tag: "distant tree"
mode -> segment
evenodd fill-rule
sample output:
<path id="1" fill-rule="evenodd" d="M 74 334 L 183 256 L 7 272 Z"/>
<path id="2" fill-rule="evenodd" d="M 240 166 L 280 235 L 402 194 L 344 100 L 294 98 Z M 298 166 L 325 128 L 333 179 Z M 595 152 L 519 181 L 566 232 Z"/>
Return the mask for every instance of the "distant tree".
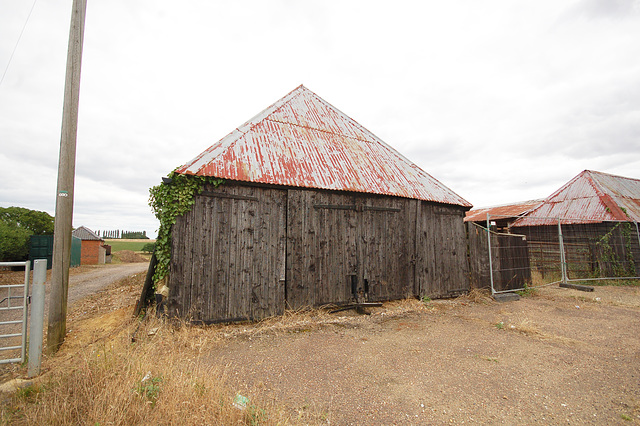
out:
<path id="1" fill-rule="evenodd" d="M 0 219 L 8 223 L 13 223 L 22 228 L 29 230 L 34 235 L 52 235 L 54 232 L 54 218 L 46 212 L 32 210 L 20 207 L 13 207 L 1 208 L 0 206 Z"/>
<path id="2" fill-rule="evenodd" d="M 121 238 L 124 239 L 149 239 L 146 235 L 146 231 L 139 232 L 123 231 L 122 230 Z"/>
<path id="3" fill-rule="evenodd" d="M 142 251 L 148 253 L 152 253 L 155 249 L 155 243 L 147 243 L 142 247 Z"/>
<path id="4" fill-rule="evenodd" d="M 54 228 L 54 218 L 45 212 L 37 211 L 19 207 L 0 208 L 0 261 L 19 261 L 27 259 L 29 248 L 29 240 L 31 235 L 48 235 L 53 234 Z"/>

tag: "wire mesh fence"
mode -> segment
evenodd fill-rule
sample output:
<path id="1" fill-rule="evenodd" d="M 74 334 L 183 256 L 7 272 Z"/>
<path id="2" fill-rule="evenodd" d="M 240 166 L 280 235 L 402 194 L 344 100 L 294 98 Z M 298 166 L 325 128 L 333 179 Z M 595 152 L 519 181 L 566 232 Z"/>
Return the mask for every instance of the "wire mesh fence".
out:
<path id="1" fill-rule="evenodd" d="M 528 218 L 521 226 L 516 226 L 518 222 L 500 229 L 494 224 L 504 222 L 505 216 L 488 216 L 486 226 L 468 222 L 469 247 L 472 283 L 477 287 L 491 287 L 493 293 L 523 290 L 527 288 L 553 284 L 599 280 L 617 280 L 640 279 L 640 234 L 637 222 L 606 222 L 567 218 Z"/>

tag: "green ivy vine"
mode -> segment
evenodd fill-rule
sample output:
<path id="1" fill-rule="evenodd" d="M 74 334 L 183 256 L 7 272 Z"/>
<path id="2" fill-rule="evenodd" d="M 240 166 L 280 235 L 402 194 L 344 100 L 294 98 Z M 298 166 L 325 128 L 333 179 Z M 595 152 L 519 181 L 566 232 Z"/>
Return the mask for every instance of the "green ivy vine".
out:
<path id="1" fill-rule="evenodd" d="M 160 224 L 156 241 L 155 254 L 157 262 L 153 278 L 154 285 L 163 279 L 168 275 L 171 256 L 171 230 L 178 217 L 190 211 L 195 202 L 195 196 L 202 192 L 205 184 L 211 184 L 217 187 L 225 181 L 219 178 L 178 174 L 172 171 L 169 175 L 170 183 L 164 183 L 150 188 L 149 204 Z"/>
<path id="2" fill-rule="evenodd" d="M 602 237 L 596 242 L 596 246 L 600 247 L 601 251 L 601 261 L 610 266 L 615 277 L 635 276 L 635 264 L 631 244 L 631 224 L 627 222 L 625 223 L 616 223 L 609 232 Z M 626 254 L 626 258 L 623 262 L 614 251 L 611 241 L 614 231 L 620 227 L 620 232 L 624 246 L 624 251 Z M 599 277 L 602 272 L 599 267 L 595 272 Z"/>
<path id="3" fill-rule="evenodd" d="M 622 229 L 622 234 L 624 242 L 624 246 L 626 255 L 627 266 L 625 271 L 627 276 L 635 276 L 636 274 L 635 260 L 633 254 L 631 243 L 632 233 L 631 223 L 626 222 Z M 626 210 L 622 209 L 625 213 L 626 215 Z"/>

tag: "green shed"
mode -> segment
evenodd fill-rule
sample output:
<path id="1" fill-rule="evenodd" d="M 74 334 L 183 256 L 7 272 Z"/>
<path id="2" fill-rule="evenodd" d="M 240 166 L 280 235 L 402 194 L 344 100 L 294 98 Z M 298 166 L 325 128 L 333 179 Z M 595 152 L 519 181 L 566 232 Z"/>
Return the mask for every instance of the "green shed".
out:
<path id="1" fill-rule="evenodd" d="M 30 239 L 29 259 L 33 265 L 35 259 L 47 259 L 47 269 L 51 269 L 52 265 L 53 245 L 53 235 L 32 235 Z M 72 237 L 70 266 L 75 267 L 80 265 L 81 253 L 81 240 L 73 235 Z"/>

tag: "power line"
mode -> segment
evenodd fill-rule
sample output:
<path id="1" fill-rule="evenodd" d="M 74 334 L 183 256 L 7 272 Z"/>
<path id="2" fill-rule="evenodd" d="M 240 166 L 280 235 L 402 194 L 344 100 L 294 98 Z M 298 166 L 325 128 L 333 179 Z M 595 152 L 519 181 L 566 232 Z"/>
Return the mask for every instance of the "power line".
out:
<path id="1" fill-rule="evenodd" d="M 13 57 L 26 27 L 37 2 L 37 0 L 34 0 L 33 4 L 25 22 L 23 26 L 19 36 L 11 54 L 9 60 L 1 78 L 0 79 L 0 85 L 2 85 L 2 81 L 3 82 L 10 65 Z"/>

